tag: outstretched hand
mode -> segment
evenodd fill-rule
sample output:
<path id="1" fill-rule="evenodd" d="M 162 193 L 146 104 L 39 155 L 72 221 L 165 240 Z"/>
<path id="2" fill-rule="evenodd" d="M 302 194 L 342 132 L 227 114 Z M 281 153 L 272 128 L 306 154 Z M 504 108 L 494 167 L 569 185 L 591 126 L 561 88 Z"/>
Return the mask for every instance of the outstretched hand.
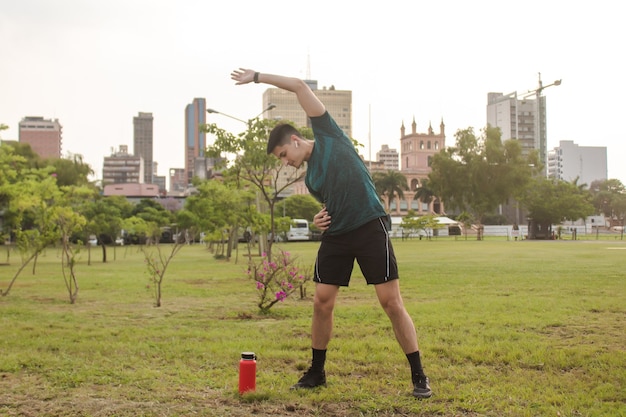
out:
<path id="1" fill-rule="evenodd" d="M 253 81 L 254 77 L 255 71 L 250 69 L 239 68 L 231 72 L 231 79 L 236 81 L 236 85 L 241 85 L 249 83 Z"/>

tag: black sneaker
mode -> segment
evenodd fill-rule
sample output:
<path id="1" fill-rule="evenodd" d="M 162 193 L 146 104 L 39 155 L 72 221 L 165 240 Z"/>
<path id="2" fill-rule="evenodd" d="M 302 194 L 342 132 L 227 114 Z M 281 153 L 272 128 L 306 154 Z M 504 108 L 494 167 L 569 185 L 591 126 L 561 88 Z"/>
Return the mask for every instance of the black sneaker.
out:
<path id="1" fill-rule="evenodd" d="M 431 397 L 432 393 L 431 389 L 429 385 L 429 381 L 428 377 L 424 376 L 420 376 L 415 379 L 413 383 L 414 389 L 412 394 L 414 397 L 422 399 Z"/>
<path id="2" fill-rule="evenodd" d="M 299 388 L 309 389 L 314 388 L 320 386 L 326 386 L 326 380 L 325 371 L 322 370 L 321 372 L 310 367 L 309 369 L 300 379 L 296 384 L 291 387 L 291 389 L 301 389 Z"/>

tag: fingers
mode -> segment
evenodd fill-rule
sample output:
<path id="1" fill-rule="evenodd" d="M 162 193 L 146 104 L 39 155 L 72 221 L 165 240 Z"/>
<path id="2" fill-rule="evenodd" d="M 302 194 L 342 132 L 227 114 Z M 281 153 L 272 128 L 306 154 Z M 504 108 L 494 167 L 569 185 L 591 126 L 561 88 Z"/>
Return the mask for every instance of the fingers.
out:
<path id="1" fill-rule="evenodd" d="M 236 81 L 236 85 L 246 84 L 252 81 L 254 76 L 254 71 L 249 69 L 239 68 L 240 69 L 233 70 L 230 75 L 232 80 Z"/>
<path id="2" fill-rule="evenodd" d="M 329 228 L 331 221 L 331 217 L 328 213 L 326 209 L 327 208 L 324 208 L 314 216 L 314 223 L 318 229 L 322 230 L 323 231 Z"/>

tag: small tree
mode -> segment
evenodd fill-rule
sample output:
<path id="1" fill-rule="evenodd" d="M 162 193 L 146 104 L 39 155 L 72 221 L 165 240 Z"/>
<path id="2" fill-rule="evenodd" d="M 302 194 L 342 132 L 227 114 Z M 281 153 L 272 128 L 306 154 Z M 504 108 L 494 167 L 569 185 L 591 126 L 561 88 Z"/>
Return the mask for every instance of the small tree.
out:
<path id="1" fill-rule="evenodd" d="M 71 243 L 70 238 L 75 231 L 81 229 L 86 223 L 86 219 L 70 207 L 66 206 L 58 209 L 56 215 L 56 221 L 61 235 L 62 255 L 62 272 L 71 305 L 75 303 L 78 295 L 79 288 L 75 270 L 76 262 L 76 257 L 77 251 Z"/>
<path id="2" fill-rule="evenodd" d="M 247 273 L 252 280 L 254 280 L 259 298 L 258 306 L 261 313 L 267 314 L 272 307 L 279 302 L 283 301 L 296 291 L 300 291 L 301 295 L 306 293 L 303 289 L 307 281 L 311 280 L 312 276 L 312 270 L 304 270 L 295 264 L 289 253 L 284 251 L 280 251 L 273 261 L 268 258 L 267 254 L 263 254 L 259 264 L 251 263 L 248 268 Z"/>
<path id="3" fill-rule="evenodd" d="M 248 120 L 248 127 L 246 131 L 236 135 L 226 131 L 213 124 L 203 126 L 202 130 L 215 136 L 214 144 L 207 149 L 207 155 L 218 159 L 226 169 L 223 172 L 225 177 L 230 179 L 242 188 L 252 187 L 257 193 L 259 202 L 263 201 L 267 206 L 270 216 L 270 236 L 276 236 L 274 221 L 275 212 L 274 207 L 280 193 L 294 183 L 301 180 L 306 172 L 302 169 L 295 169 L 282 165 L 279 160 L 272 155 L 267 155 L 267 138 L 271 129 L 276 125 L 276 121 L 255 119 Z M 267 257 L 271 260 L 273 238 L 267 241 Z M 226 166 L 227 160 L 221 157 L 224 153 L 236 156 L 230 165 Z M 312 138 L 312 133 L 310 129 L 302 128 L 301 133 L 304 137 Z M 260 241 L 260 249 L 265 243 L 263 237 Z M 258 203 L 256 209 L 263 210 Z"/>
<path id="4" fill-rule="evenodd" d="M 49 169 L 29 171 L 21 182 L 5 186 L 4 191 L 11 196 L 8 206 L 8 210 L 13 217 L 14 229 L 17 241 L 17 247 L 22 258 L 22 263 L 10 282 L 6 290 L 0 292 L 2 296 L 8 295 L 15 281 L 25 267 L 33 260 L 33 275 L 35 270 L 37 256 L 49 245 L 57 241 L 60 237 L 60 232 L 55 220 L 58 211 L 62 206 L 58 204 L 61 199 L 61 193 L 56 185 L 56 181 L 50 176 Z"/>
<path id="5" fill-rule="evenodd" d="M 141 246 L 142 253 L 144 254 L 146 264 L 149 276 L 149 279 L 153 293 L 155 303 L 155 307 L 160 307 L 162 302 L 162 286 L 165 274 L 170 263 L 184 245 L 184 243 L 177 241 L 169 246 L 170 250 L 168 252 L 158 243 L 149 247 Z"/>

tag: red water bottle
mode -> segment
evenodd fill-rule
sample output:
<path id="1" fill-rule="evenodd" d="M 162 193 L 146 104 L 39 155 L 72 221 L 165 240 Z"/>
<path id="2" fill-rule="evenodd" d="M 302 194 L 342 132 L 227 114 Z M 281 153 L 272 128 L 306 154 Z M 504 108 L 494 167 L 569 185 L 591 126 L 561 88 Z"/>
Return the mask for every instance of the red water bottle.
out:
<path id="1" fill-rule="evenodd" d="M 256 355 L 252 352 L 243 352 L 241 355 L 241 359 L 239 363 L 239 393 L 242 394 L 251 391 L 255 391 L 256 385 Z"/>

